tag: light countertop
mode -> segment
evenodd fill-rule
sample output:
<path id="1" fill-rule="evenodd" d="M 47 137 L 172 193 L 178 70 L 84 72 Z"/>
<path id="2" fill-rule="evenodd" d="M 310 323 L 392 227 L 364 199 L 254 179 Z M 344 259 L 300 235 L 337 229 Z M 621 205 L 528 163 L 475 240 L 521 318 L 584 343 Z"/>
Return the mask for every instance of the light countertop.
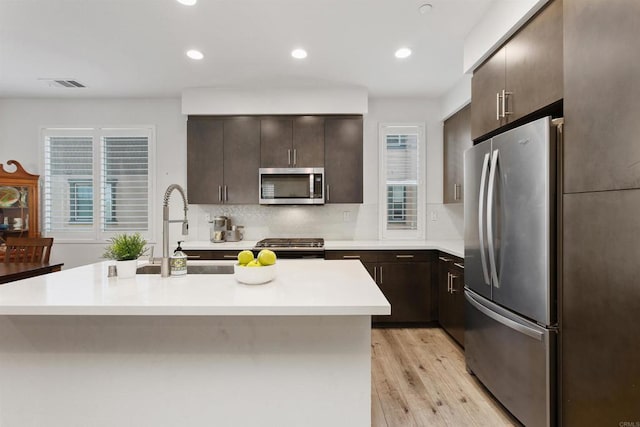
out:
<path id="1" fill-rule="evenodd" d="M 439 250 L 461 258 L 464 258 L 464 244 L 463 240 L 325 240 L 325 250 Z M 257 241 L 251 240 L 245 240 L 238 242 L 213 243 L 208 241 L 187 241 L 182 244 L 183 248 L 189 250 L 241 250 L 253 248 Z"/>
<path id="2" fill-rule="evenodd" d="M 101 262 L 46 275 L 14 282 L 0 286 L 0 315 L 137 315 L 179 316 L 192 315 L 212 316 L 383 315 L 391 313 L 389 303 L 359 261 L 321 260 L 278 260 L 276 280 L 262 285 L 246 285 L 238 283 L 232 274 L 202 275 L 192 274 L 182 277 L 161 278 L 159 274 L 151 275 L 140 274 L 131 279 L 107 278 L 107 268 L 113 261 Z M 233 264 L 233 261 L 190 261 L 190 263 Z"/>

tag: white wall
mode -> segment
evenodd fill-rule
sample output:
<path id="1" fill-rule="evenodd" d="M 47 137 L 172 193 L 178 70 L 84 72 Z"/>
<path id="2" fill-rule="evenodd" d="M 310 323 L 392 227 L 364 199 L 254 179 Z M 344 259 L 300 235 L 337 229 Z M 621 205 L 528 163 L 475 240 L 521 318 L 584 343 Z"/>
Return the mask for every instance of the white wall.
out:
<path id="1" fill-rule="evenodd" d="M 75 99 L 0 99 L 0 164 L 12 159 L 18 160 L 30 173 L 42 174 L 40 162 L 41 150 L 39 135 L 41 127 L 83 127 L 99 126 L 152 125 L 156 126 L 155 203 L 154 218 L 161 218 L 161 193 L 171 182 L 186 185 L 186 119 L 180 112 L 180 99 Z M 51 261 L 62 261 L 68 267 L 99 261 L 105 244 L 64 244 L 55 241 Z M 155 238 L 160 237 L 160 225 L 156 219 Z M 179 207 L 174 205 L 172 197 L 171 212 L 179 212 Z M 178 230 L 172 235 L 179 235 Z"/>
<path id="2" fill-rule="evenodd" d="M 364 120 L 364 203 L 360 205 L 328 205 L 320 207 L 265 207 L 256 205 L 224 207 L 193 205 L 189 209 L 190 231 L 189 239 L 207 240 L 209 236 L 207 214 L 228 214 L 239 224 L 246 225 L 246 239 L 258 239 L 270 236 L 320 236 L 329 239 L 378 239 L 378 124 L 386 122 L 424 122 L 426 126 L 427 150 L 427 239 L 449 239 L 462 237 L 462 216 L 459 207 L 442 205 L 442 114 L 439 100 L 419 98 L 382 98 L 369 100 L 369 111 Z M 41 174 L 39 132 L 41 127 L 59 127 L 156 125 L 155 203 L 155 239 L 161 239 L 161 214 L 162 194 L 169 184 L 176 183 L 186 186 L 186 117 L 181 112 L 181 99 L 0 99 L 0 164 L 12 159 L 19 160 L 29 172 Z M 56 242 L 51 260 L 64 262 L 66 268 L 99 260 L 105 244 L 67 244 Z M 171 197 L 171 215 L 180 215 L 179 197 Z M 171 227 L 171 241 L 180 238 L 179 223 Z M 430 221 L 430 212 L 434 212 L 438 220 Z M 158 244 L 156 254 L 162 249 Z"/>

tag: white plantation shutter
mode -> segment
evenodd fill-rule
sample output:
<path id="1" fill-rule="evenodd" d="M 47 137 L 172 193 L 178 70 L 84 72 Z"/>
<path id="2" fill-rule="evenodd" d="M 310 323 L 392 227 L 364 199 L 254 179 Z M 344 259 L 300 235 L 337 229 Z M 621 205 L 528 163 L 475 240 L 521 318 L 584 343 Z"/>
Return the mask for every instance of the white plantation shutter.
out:
<path id="1" fill-rule="evenodd" d="M 381 172 L 381 205 L 383 209 L 382 238 L 424 238 L 423 210 L 424 177 L 424 127 L 419 125 L 381 125 L 381 157 L 383 166 Z"/>
<path id="2" fill-rule="evenodd" d="M 93 230 L 93 208 L 92 199 L 94 154 L 93 153 L 93 138 L 91 134 L 74 136 L 45 136 L 45 173 L 43 197 L 44 201 L 44 227 L 46 233 L 60 233 L 67 236 L 82 237 Z"/>
<path id="3" fill-rule="evenodd" d="M 100 205 L 101 217 L 105 219 L 102 224 L 102 231 L 148 231 L 149 148 L 148 150 L 148 137 L 133 137 L 107 136 L 102 138 L 103 156 Z"/>
<path id="4" fill-rule="evenodd" d="M 43 214 L 44 230 L 46 235 L 73 240 L 103 240 L 115 234 L 125 232 L 140 232 L 149 238 L 150 223 L 151 175 L 150 167 L 152 136 L 152 129 L 44 129 L 44 207 Z"/>

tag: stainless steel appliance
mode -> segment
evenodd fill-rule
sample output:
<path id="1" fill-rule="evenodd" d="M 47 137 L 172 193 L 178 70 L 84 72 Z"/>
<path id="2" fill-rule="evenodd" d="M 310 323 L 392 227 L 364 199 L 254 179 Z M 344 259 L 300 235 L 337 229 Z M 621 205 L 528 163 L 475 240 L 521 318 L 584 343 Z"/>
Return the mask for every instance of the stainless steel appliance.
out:
<path id="1" fill-rule="evenodd" d="M 211 225 L 210 232 L 210 240 L 213 242 L 218 243 L 226 241 L 226 235 L 228 228 L 229 218 L 225 216 L 216 216 L 210 221 Z"/>
<path id="2" fill-rule="evenodd" d="M 324 204 L 325 200 L 324 191 L 324 168 L 259 168 L 259 203 L 267 205 L 316 204 Z"/>
<path id="3" fill-rule="evenodd" d="M 512 414 L 528 427 L 556 425 L 556 352 L 557 330 L 556 289 L 556 202 L 557 146 L 556 129 L 550 117 L 545 117 L 494 137 L 467 150 L 464 155 L 465 281 L 466 316 L 465 353 L 467 367 Z"/>
<path id="4" fill-rule="evenodd" d="M 262 249 L 269 249 L 275 252 L 278 257 L 291 259 L 296 258 L 324 258 L 324 239 L 320 238 L 268 238 L 258 241 L 254 247 L 254 251 L 258 251 Z"/>

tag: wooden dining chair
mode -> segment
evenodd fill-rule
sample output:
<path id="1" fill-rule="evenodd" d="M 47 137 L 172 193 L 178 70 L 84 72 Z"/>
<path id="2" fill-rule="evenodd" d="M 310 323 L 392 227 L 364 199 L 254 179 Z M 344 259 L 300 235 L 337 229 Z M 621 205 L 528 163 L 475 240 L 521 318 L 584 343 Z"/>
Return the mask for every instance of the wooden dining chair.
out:
<path id="1" fill-rule="evenodd" d="M 4 258 L 4 263 L 49 263 L 51 249 L 53 244 L 53 238 L 38 238 L 16 237 L 6 237 L 6 250 Z"/>

